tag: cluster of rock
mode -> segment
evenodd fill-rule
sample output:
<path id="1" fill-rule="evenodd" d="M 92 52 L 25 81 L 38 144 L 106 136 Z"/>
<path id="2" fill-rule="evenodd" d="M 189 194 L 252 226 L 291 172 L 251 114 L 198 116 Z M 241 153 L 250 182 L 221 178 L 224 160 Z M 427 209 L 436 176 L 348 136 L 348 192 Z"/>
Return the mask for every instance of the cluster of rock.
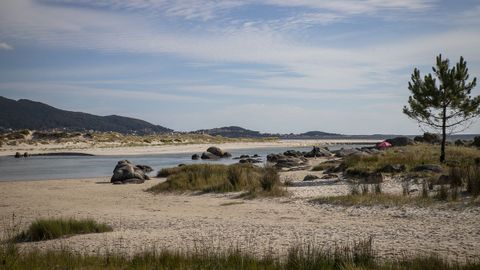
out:
<path id="1" fill-rule="evenodd" d="M 113 171 L 113 175 L 111 178 L 111 183 L 116 184 L 137 184 L 144 183 L 145 180 L 150 180 L 148 173 L 153 171 L 152 167 L 145 165 L 136 165 L 131 162 L 127 160 L 120 160 Z"/>
<path id="2" fill-rule="evenodd" d="M 239 160 L 239 163 L 246 164 L 244 163 L 249 164 L 262 163 L 262 160 L 258 154 L 255 154 L 251 156 L 249 155 L 242 155 L 238 157 L 232 158 Z"/>
<path id="3" fill-rule="evenodd" d="M 17 153 L 14 155 L 15 158 L 28 157 L 30 156 L 28 152 L 23 153 L 23 154 L 19 152 L 15 152 Z"/>
<path id="4" fill-rule="evenodd" d="M 271 163 L 275 163 L 275 167 L 279 169 L 299 170 L 308 167 L 308 158 L 321 157 L 331 157 L 334 155 L 328 149 L 324 148 L 317 147 L 313 147 L 312 151 L 306 152 L 302 152 L 294 150 L 288 150 L 281 154 L 269 154 L 267 157 L 267 161 Z"/>
<path id="5" fill-rule="evenodd" d="M 217 147 L 211 146 L 213 147 L 210 147 L 204 152 L 200 155 L 196 154 L 192 155 L 192 160 L 196 160 L 201 159 L 206 160 L 214 160 L 222 158 L 227 158 L 231 157 L 231 154 L 228 152 L 224 151 L 221 149 Z"/>

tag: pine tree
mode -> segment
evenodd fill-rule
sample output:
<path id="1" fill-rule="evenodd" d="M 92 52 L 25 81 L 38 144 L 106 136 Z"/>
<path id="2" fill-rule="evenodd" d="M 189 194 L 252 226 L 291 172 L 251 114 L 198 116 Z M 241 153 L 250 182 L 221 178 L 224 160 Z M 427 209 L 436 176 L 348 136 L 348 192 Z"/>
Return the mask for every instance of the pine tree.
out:
<path id="1" fill-rule="evenodd" d="M 408 106 L 403 107 L 403 112 L 410 118 L 416 120 L 421 126 L 440 131 L 442 135 L 440 162 L 445 163 L 445 146 L 447 133 L 450 134 L 466 130 L 480 113 L 480 96 L 472 97 L 471 92 L 476 85 L 476 77 L 471 82 L 467 82 L 469 78 L 468 70 L 466 61 L 461 57 L 455 67 L 450 68 L 448 59 L 442 59 L 441 53 L 436 59 L 436 67 L 433 67 L 434 76 L 428 73 L 422 80 L 419 69 L 415 68 L 410 80 L 408 87 L 412 95 L 409 97 Z"/>

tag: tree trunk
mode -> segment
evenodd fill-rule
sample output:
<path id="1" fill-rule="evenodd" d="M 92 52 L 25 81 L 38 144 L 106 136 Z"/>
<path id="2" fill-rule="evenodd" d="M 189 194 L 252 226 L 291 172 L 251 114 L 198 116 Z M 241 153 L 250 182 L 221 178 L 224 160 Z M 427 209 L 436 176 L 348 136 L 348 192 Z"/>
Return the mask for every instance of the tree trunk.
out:
<path id="1" fill-rule="evenodd" d="M 446 107 L 444 107 L 443 110 L 442 128 L 442 137 L 441 148 L 440 161 L 441 163 L 445 163 L 445 155 L 446 137 Z"/>

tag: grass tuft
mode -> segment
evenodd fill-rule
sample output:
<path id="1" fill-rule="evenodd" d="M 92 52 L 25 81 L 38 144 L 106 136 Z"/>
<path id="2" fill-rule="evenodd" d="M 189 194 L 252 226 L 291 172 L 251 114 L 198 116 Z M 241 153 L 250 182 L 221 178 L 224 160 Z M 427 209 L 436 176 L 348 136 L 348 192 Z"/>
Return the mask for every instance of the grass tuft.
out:
<path id="1" fill-rule="evenodd" d="M 227 192 L 248 191 L 251 195 L 246 197 L 254 197 L 258 195 L 267 196 L 280 196 L 285 195 L 285 191 L 279 178 L 278 173 L 274 168 L 270 167 L 263 168 L 248 164 L 235 164 L 231 165 L 211 164 L 194 164 L 164 170 L 169 173 L 166 181 L 149 188 L 147 191 L 155 193 L 177 191 L 192 191 L 213 192 L 222 193 Z"/>
<path id="2" fill-rule="evenodd" d="M 67 219 L 61 218 L 56 219 L 38 219 L 31 224 L 28 229 L 20 233 L 14 238 L 16 242 L 30 242 L 47 240 L 70 236 L 78 234 L 99 233 L 112 231 L 112 228 L 108 225 L 102 223 L 98 223 L 91 219 L 76 220 L 71 218 Z"/>

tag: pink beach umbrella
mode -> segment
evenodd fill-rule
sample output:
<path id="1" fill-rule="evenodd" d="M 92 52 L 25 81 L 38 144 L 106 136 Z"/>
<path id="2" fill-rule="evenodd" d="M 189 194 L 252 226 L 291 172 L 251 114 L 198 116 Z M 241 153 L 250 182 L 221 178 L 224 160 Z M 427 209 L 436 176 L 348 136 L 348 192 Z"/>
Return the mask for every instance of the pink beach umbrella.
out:
<path id="1" fill-rule="evenodd" d="M 392 144 L 388 143 L 390 142 L 384 141 L 379 143 L 375 146 L 379 149 L 384 149 L 388 148 L 392 146 Z"/>

